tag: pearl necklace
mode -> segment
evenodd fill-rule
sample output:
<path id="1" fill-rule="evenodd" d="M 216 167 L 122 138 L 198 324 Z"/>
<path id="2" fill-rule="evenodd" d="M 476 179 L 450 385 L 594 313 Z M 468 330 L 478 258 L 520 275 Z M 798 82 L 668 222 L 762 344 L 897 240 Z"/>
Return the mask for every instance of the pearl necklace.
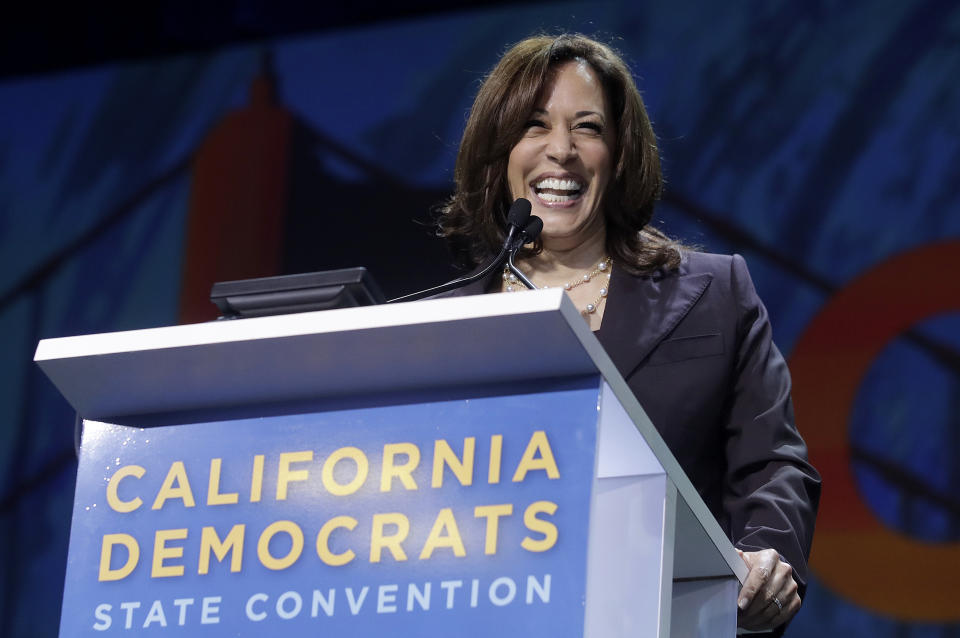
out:
<path id="1" fill-rule="evenodd" d="M 610 257 L 604 257 L 593 270 L 583 274 L 580 278 L 562 285 L 563 289 L 567 291 L 590 282 L 596 277 L 605 275 L 606 279 L 599 290 L 599 294 L 593 303 L 588 303 L 581 312 L 584 316 L 595 313 L 608 295 L 612 261 Z M 520 285 L 517 277 L 509 271 L 509 266 L 504 266 L 503 277 L 506 292 L 513 292 L 526 290 L 526 286 Z M 540 289 L 548 289 L 552 286 L 544 286 Z"/>

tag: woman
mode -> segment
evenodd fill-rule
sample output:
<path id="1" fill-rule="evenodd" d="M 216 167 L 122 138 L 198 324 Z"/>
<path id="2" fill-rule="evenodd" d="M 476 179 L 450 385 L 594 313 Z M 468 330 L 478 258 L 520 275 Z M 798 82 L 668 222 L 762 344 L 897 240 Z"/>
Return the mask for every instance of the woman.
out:
<path id="1" fill-rule="evenodd" d="M 750 571 L 738 601 L 740 626 L 754 630 L 781 629 L 799 609 L 807 577 L 806 567 L 820 487 L 819 474 L 807 463 L 806 448 L 793 423 L 789 376 L 782 357 L 773 344 L 765 309 L 757 297 L 742 258 L 687 251 L 648 224 L 663 185 L 654 133 L 628 68 L 610 48 L 580 35 L 524 39 L 507 52 L 482 84 L 468 120 L 455 168 L 456 192 L 442 210 L 441 230 L 462 262 L 479 264 L 497 252 L 504 240 L 505 212 L 516 197 L 528 198 L 544 225 L 539 241 L 519 254 L 518 266 L 538 287 L 563 285 L 743 558 Z M 461 290 L 459 294 L 518 290 L 508 273 Z"/>

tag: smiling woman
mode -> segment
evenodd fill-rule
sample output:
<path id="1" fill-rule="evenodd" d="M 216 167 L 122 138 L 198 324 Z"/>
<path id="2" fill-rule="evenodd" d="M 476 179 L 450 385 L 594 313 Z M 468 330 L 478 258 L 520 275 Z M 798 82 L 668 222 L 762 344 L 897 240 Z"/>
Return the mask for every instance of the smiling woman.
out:
<path id="1" fill-rule="evenodd" d="M 680 246 L 648 224 L 663 184 L 655 134 L 629 69 L 611 48 L 582 36 L 533 37 L 517 44 L 506 53 L 481 86 L 468 119 L 455 168 L 456 192 L 442 209 L 441 230 L 461 265 L 477 265 L 498 251 L 504 240 L 505 212 L 514 198 L 524 196 L 533 203 L 533 213 L 544 219 L 545 229 L 536 243 L 520 253 L 520 259 L 539 286 L 565 286 L 593 329 L 598 329 L 604 312 L 604 279 L 582 280 L 608 256 L 618 267 L 635 276 L 662 268 L 680 265 Z"/>
<path id="2" fill-rule="evenodd" d="M 770 324 L 741 257 L 696 253 L 669 239 L 649 224 L 663 185 L 655 135 L 629 69 L 609 47 L 580 35 L 528 38 L 510 49 L 486 78 L 477 95 L 466 126 L 455 169 L 456 191 L 441 211 L 440 230 L 462 263 L 477 265 L 495 255 L 505 240 L 506 212 L 515 198 L 527 198 L 544 225 L 539 239 L 520 253 L 517 265 L 537 287 L 562 286 L 578 308 L 750 569 L 738 602 L 740 626 L 753 630 L 781 630 L 799 609 L 807 580 L 807 562 L 820 489 L 820 477 L 808 461 L 806 447 L 794 424 L 789 375 L 782 356 L 772 342 Z M 475 294 L 525 289 L 506 270 L 503 277 L 483 279 L 453 294 Z"/>
<path id="3" fill-rule="evenodd" d="M 601 85 L 605 109 L 602 114 L 611 137 L 611 191 L 606 203 L 606 217 L 611 235 L 624 244 L 615 251 L 626 263 L 641 261 L 637 272 L 680 261 L 672 244 L 660 234 L 660 242 L 641 241 L 635 236 L 651 220 L 654 203 L 660 196 L 663 184 L 656 138 L 629 69 L 613 51 L 602 44 L 581 36 L 542 37 L 525 39 L 509 50 L 487 77 L 477 95 L 464 131 L 455 169 L 456 192 L 443 209 L 442 232 L 458 249 L 458 257 L 465 263 L 478 263 L 502 246 L 505 211 L 511 202 L 506 180 L 508 156 L 524 135 L 547 99 L 546 88 L 556 77 L 558 68 L 571 61 L 585 76 L 583 81 Z M 667 244 L 666 250 L 653 249 L 661 243 Z"/>

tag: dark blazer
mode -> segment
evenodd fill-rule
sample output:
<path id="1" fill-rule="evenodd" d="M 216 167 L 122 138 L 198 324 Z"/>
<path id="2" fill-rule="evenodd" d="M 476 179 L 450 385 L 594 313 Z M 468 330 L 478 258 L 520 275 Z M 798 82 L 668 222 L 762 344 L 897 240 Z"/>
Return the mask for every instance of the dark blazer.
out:
<path id="1" fill-rule="evenodd" d="M 737 547 L 748 551 L 773 548 L 792 565 L 802 592 L 807 582 L 807 564 L 820 490 L 820 477 L 808 461 L 806 447 L 795 426 L 790 393 L 790 377 L 783 357 L 773 343 L 767 313 L 754 288 L 743 257 L 688 252 L 678 269 L 635 278 L 615 266 L 598 338 L 715 517 Z M 459 295 L 482 293 L 492 283 L 488 279 L 455 292 Z"/>

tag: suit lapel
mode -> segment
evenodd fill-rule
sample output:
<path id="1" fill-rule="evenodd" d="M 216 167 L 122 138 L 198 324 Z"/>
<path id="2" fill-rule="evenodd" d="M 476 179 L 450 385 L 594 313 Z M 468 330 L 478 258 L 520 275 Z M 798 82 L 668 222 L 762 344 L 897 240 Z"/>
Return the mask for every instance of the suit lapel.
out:
<path id="1" fill-rule="evenodd" d="M 623 376 L 628 377 L 660 342 L 669 335 L 697 302 L 712 280 L 711 273 L 684 274 L 682 265 L 681 270 L 665 273 L 658 272 L 652 276 L 635 277 L 615 267 L 612 273 L 608 305 L 597 337 Z"/>

